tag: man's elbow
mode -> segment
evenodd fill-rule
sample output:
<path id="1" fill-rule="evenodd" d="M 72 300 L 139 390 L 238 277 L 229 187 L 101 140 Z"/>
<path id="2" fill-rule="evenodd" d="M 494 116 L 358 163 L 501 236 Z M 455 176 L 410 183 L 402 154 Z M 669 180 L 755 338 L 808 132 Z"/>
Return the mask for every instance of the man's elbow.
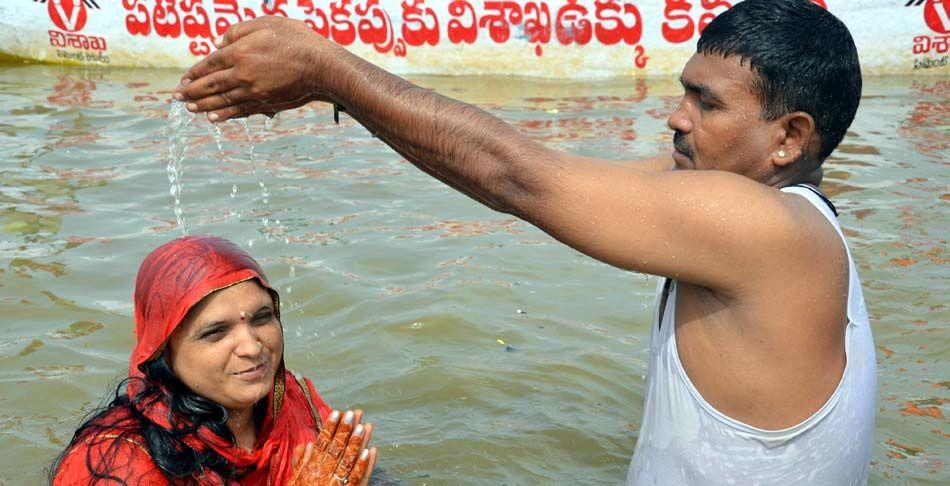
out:
<path id="1" fill-rule="evenodd" d="M 508 159 L 508 163 L 500 165 L 493 175 L 492 201 L 489 205 L 492 209 L 529 220 L 534 209 L 550 196 L 553 191 L 553 180 L 558 172 L 558 162 L 561 154 L 536 144 L 530 144 L 533 146 L 524 147 Z"/>

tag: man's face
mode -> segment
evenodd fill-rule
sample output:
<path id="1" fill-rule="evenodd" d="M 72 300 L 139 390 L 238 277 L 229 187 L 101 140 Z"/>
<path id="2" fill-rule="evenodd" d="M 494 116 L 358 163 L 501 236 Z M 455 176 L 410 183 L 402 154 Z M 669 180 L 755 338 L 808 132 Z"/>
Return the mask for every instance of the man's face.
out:
<path id="1" fill-rule="evenodd" d="M 741 65 L 737 56 L 725 57 L 696 53 L 684 67 L 681 77 L 685 92 L 679 106 L 669 117 L 668 126 L 674 130 L 674 158 L 677 169 L 719 170 L 733 172 L 761 182 L 766 181 L 774 171 L 771 158 L 783 136 L 778 123 L 761 119 L 761 105 L 757 95 L 751 91 L 754 74 L 748 67 Z"/>

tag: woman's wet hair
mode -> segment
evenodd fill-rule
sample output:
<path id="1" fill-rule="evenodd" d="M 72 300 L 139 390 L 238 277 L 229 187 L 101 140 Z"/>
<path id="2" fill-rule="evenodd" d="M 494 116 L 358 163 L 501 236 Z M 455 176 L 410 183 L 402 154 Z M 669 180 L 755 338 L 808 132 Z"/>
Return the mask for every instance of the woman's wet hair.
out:
<path id="1" fill-rule="evenodd" d="M 853 39 L 846 26 L 832 14 L 808 0 L 746 0 L 720 15 L 702 31 L 696 51 L 706 55 L 717 54 L 725 57 L 738 56 L 757 75 L 752 87 L 762 103 L 762 119 L 773 120 L 785 114 L 797 111 L 806 112 L 813 117 L 822 142 L 817 158 L 822 161 L 839 145 L 855 116 L 861 95 L 862 79 L 857 51 Z"/>
<path id="2" fill-rule="evenodd" d="M 217 435 L 233 443 L 234 437 L 227 425 L 228 413 L 223 406 L 193 393 L 177 378 L 163 356 L 143 364 L 144 378 L 128 378 L 119 383 L 111 403 L 88 414 L 67 447 L 54 461 L 48 474 L 51 484 L 62 461 L 73 447 L 85 443 L 94 446 L 101 443 L 107 447 L 87 447 L 85 461 L 92 478 L 115 481 L 120 484 L 127 484 L 124 478 L 116 476 L 114 472 L 129 468 L 119 450 L 129 444 L 143 442 L 152 460 L 170 482 L 177 484 L 196 484 L 195 478 L 211 470 L 226 479 L 235 477 L 237 472 L 232 464 L 209 447 L 199 452 L 187 445 L 183 439 L 205 425 Z M 170 430 L 152 422 L 141 412 L 161 401 L 167 402 L 172 426 Z M 260 420 L 265 412 L 266 400 L 262 400 L 254 409 L 256 419 Z M 137 392 L 131 397 L 126 391 L 131 381 L 138 381 Z"/>

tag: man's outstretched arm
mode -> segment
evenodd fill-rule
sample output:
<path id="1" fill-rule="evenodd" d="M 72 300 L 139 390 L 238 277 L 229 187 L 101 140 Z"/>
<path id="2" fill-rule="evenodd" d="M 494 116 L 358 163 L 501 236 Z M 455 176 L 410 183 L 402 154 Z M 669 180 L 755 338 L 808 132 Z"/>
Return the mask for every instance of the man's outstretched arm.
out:
<path id="1" fill-rule="evenodd" d="M 382 70 L 310 31 L 303 23 L 277 18 L 263 18 L 231 27 L 219 49 L 184 74 L 191 82 L 177 90 L 214 121 L 257 113 L 270 113 L 316 100 L 335 103 L 409 161 L 436 178 L 492 208 L 523 218 L 565 243 L 597 259 L 622 268 L 673 277 L 733 294 L 761 283 L 757 277 L 783 271 L 772 267 L 807 259 L 811 248 L 791 245 L 796 232 L 808 230 L 813 221 L 801 221 L 780 192 L 739 176 L 718 172 L 644 170 L 605 161 L 559 153 L 529 139 L 504 122 L 478 108 L 434 93 Z M 633 166 L 654 168 L 665 166 L 663 158 Z M 775 260 L 776 251 L 786 258 Z"/>

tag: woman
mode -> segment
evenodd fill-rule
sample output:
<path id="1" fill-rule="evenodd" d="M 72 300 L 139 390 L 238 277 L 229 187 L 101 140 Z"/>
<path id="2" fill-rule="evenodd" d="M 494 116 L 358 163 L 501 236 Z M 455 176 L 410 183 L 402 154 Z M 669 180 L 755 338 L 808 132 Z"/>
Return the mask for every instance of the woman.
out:
<path id="1" fill-rule="evenodd" d="M 372 424 L 361 424 L 361 411 L 339 413 L 330 409 L 305 377 L 302 382 L 284 368 L 282 327 L 279 318 L 279 295 L 268 283 L 259 265 L 246 253 L 226 239 L 208 236 L 187 236 L 162 245 L 145 258 L 137 276 L 134 295 L 137 344 L 130 358 L 129 378 L 118 386 L 115 399 L 83 424 L 51 469 L 53 485 L 102 484 L 287 485 L 366 484 L 375 463 L 376 450 L 365 448 L 372 434 Z"/>

